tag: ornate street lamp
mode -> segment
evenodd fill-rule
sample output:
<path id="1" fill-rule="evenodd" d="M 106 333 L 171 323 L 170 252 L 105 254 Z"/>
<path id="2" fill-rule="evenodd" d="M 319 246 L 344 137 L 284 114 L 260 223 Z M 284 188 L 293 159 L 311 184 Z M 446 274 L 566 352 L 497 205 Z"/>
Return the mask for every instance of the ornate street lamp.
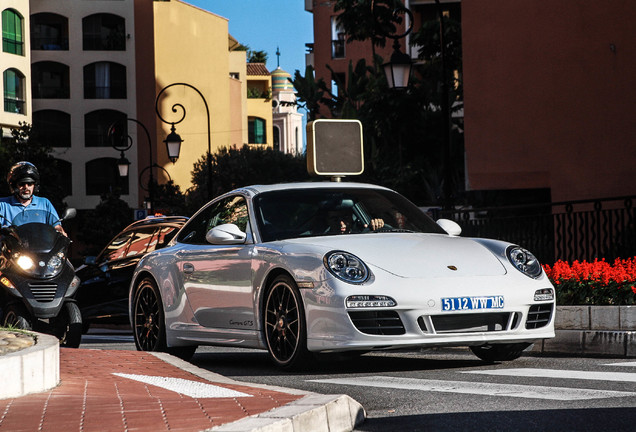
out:
<path id="1" fill-rule="evenodd" d="M 125 136 L 118 134 L 116 126 L 125 121 L 122 119 L 111 124 L 108 131 L 108 137 L 112 142 L 112 147 L 120 151 L 120 157 L 117 162 L 118 171 L 120 177 L 128 177 L 129 173 L 130 162 L 125 156 L 124 152 L 131 148 L 133 143 L 132 137 L 126 133 Z M 152 170 L 152 167 L 160 167 L 153 162 L 152 153 L 152 143 L 149 132 L 145 125 L 136 119 L 126 117 L 125 122 L 130 121 L 135 123 L 142 128 L 146 136 L 149 148 L 149 165 L 146 169 L 150 168 L 148 192 L 149 192 L 149 198 L 150 206 L 146 208 L 151 212 L 152 211 L 153 193 L 155 182 Z M 143 189 L 140 173 L 139 179 L 139 183 Z M 118 143 L 116 138 L 119 138 L 120 142 Z"/>
<path id="2" fill-rule="evenodd" d="M 404 7 L 400 7 L 396 8 L 391 12 L 390 23 L 401 24 L 408 16 L 404 33 L 392 34 L 385 30 L 386 25 L 383 23 L 379 13 L 375 6 L 375 1 L 372 4 L 372 11 L 378 24 L 380 31 L 384 36 L 394 40 L 393 47 L 393 52 L 389 62 L 382 64 L 389 88 L 394 89 L 404 89 L 408 87 L 412 66 L 412 61 L 409 55 L 401 51 L 400 47 L 399 39 L 406 37 L 411 32 L 413 25 L 413 17 L 411 11 Z"/>
<path id="3" fill-rule="evenodd" d="M 182 112 L 181 118 L 174 122 L 168 121 L 162 117 L 159 111 L 159 101 L 163 93 L 171 87 L 181 85 L 189 88 L 195 91 L 201 98 L 205 106 L 207 118 L 207 135 L 208 141 L 207 158 L 207 189 L 208 199 L 212 199 L 212 181 L 211 150 L 211 141 L 210 118 L 209 108 L 206 100 L 202 93 L 195 87 L 186 83 L 173 83 L 166 86 L 158 93 L 155 104 L 156 114 L 162 122 L 171 125 L 171 132 L 164 141 L 167 147 L 168 155 L 171 161 L 175 162 L 178 157 L 180 146 L 183 141 L 177 133 L 174 126 L 184 120 L 186 116 L 186 111 L 184 106 L 178 103 L 172 104 L 172 112 L 177 113 L 179 108 Z"/>

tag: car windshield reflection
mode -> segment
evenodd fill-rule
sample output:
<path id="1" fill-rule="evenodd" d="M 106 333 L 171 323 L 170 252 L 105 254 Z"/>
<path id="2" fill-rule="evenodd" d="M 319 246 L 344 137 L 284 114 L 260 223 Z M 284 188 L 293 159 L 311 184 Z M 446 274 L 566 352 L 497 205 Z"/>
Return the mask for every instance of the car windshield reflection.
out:
<path id="1" fill-rule="evenodd" d="M 376 232 L 398 232 L 445 233 L 436 223 L 413 204 L 399 194 L 386 190 L 375 190 L 360 188 L 322 188 L 318 189 L 299 189 L 265 192 L 255 198 L 255 207 L 258 224 L 263 242 L 303 237 L 349 234 L 364 234 Z"/>

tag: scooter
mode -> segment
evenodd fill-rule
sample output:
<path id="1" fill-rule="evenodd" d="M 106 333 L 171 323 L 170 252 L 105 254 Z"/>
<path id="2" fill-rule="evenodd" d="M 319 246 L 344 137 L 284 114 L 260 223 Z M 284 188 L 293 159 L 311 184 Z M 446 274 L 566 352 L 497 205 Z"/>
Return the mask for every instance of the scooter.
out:
<path id="1" fill-rule="evenodd" d="M 60 341 L 60 346 L 77 348 L 80 344 L 82 332 L 82 322 L 80 310 L 73 298 L 80 282 L 71 263 L 67 257 L 70 239 L 55 229 L 50 222 L 57 222 L 51 213 L 45 211 L 28 209 L 22 212 L 11 221 L 6 221 L 11 225 L 0 228 L 0 321 L 5 327 L 31 330 L 55 335 Z M 75 217 L 76 210 L 68 207 L 59 222 Z"/>

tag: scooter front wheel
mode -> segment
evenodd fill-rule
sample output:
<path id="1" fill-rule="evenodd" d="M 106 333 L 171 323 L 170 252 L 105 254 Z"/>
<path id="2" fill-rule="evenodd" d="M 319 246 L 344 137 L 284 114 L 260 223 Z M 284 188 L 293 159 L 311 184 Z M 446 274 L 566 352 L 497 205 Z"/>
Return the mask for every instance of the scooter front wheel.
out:
<path id="1" fill-rule="evenodd" d="M 3 322 L 5 327 L 27 330 L 32 330 L 32 325 L 30 320 L 29 315 L 26 309 L 23 305 L 19 304 L 12 304 L 7 307 Z"/>
<path id="2" fill-rule="evenodd" d="M 79 307 L 73 302 L 67 301 L 63 306 L 58 316 L 55 320 L 55 334 L 60 340 L 60 347 L 78 348 L 81 342 L 82 330 L 82 319 Z"/>

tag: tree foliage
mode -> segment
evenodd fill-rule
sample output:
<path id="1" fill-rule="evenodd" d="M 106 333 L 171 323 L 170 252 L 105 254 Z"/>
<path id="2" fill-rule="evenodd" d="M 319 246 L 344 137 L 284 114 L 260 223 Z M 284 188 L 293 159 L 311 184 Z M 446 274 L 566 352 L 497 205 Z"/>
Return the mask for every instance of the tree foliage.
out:
<path id="1" fill-rule="evenodd" d="M 331 81 L 336 83 L 339 92 L 333 93 L 323 79 L 314 79 L 313 70 L 307 69 L 304 78 L 297 70 L 293 82 L 300 100 L 313 100 L 311 112 L 318 116 L 320 112 L 329 112 L 332 118 L 358 118 L 363 126 L 365 157 L 365 171 L 363 180 L 385 185 L 397 190 L 418 204 L 436 205 L 446 201 L 445 192 L 450 191 L 456 199 L 463 186 L 463 137 L 460 123 L 444 129 L 444 114 L 441 109 L 444 82 L 449 90 L 449 105 L 456 110 L 461 109 L 461 36 L 459 23 L 445 18 L 445 64 L 446 76 L 442 76 L 442 64 L 440 52 L 439 21 L 425 22 L 413 35 L 412 42 L 417 44 L 421 61 L 414 68 L 409 88 L 405 91 L 389 90 L 381 65 L 386 61 L 376 54 L 370 64 L 364 59 L 349 63 L 344 82 L 331 68 Z M 335 10 L 340 12 L 339 22 L 347 33 L 347 40 L 370 41 L 373 46 L 382 46 L 387 35 L 394 35 L 404 15 L 394 15 L 395 8 L 402 7 L 401 1 L 383 0 L 336 0 Z M 451 149 L 446 153 L 446 135 L 451 137 Z"/>
<path id="2" fill-rule="evenodd" d="M 195 163 L 192 173 L 192 180 L 193 186 L 187 192 L 187 208 L 192 212 L 196 211 L 206 202 L 209 196 L 214 197 L 236 188 L 253 184 L 270 184 L 274 183 L 309 180 L 309 176 L 306 169 L 306 161 L 304 156 L 289 155 L 273 149 L 245 145 L 240 148 L 231 148 L 223 147 L 211 155 L 212 194 L 208 195 L 207 186 L 208 174 L 206 154 Z"/>

